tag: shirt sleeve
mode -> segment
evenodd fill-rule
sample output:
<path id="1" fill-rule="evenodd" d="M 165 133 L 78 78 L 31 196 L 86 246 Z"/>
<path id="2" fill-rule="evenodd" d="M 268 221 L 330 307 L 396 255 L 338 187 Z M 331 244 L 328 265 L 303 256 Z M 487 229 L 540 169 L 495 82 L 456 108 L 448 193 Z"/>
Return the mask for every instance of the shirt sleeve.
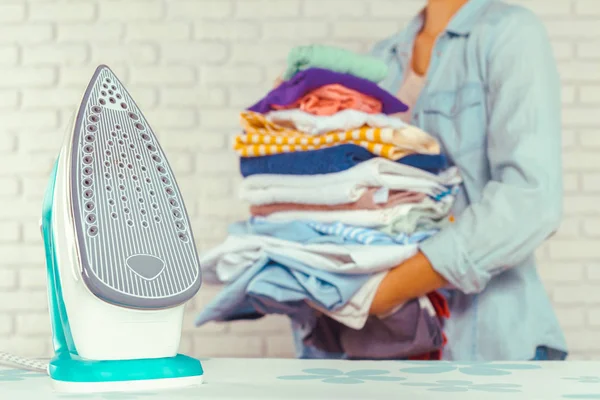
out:
<path id="1" fill-rule="evenodd" d="M 558 228 L 562 215 L 561 110 L 560 81 L 550 42 L 542 22 L 531 12 L 519 8 L 519 13 L 497 24 L 487 55 L 487 106 L 489 111 L 487 149 L 491 179 L 484 188 L 480 199 L 468 206 L 455 222 L 421 244 L 420 248 L 435 270 L 443 276 L 455 287 L 465 293 L 476 293 L 482 291 L 493 276 L 526 260 Z"/>

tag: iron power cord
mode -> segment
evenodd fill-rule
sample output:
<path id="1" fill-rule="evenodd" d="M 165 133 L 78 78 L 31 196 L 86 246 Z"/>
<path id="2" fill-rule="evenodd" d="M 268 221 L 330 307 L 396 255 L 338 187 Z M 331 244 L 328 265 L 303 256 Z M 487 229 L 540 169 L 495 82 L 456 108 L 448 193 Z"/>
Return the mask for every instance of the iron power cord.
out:
<path id="1" fill-rule="evenodd" d="M 4 352 L 0 352 L 0 365 L 4 365 L 14 367 L 19 367 L 31 371 L 39 372 L 43 373 L 48 374 L 48 363 L 41 362 L 36 360 L 25 358 L 17 356 Z"/>

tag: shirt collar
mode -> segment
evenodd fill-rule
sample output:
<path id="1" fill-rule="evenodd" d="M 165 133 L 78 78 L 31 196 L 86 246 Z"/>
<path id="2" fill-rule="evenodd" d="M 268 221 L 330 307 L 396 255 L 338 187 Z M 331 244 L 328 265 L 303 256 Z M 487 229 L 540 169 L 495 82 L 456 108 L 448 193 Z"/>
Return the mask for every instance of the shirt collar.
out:
<path id="1" fill-rule="evenodd" d="M 462 6 L 450 21 L 445 31 L 459 36 L 465 36 L 469 35 L 476 23 L 488 4 L 494 0 L 470 0 Z"/>
<path id="2" fill-rule="evenodd" d="M 468 36 L 477 22 L 487 5 L 496 0 L 470 0 L 460 8 L 447 25 L 445 32 L 457 36 Z M 412 50 L 405 47 L 412 46 L 414 39 L 421 29 L 424 23 L 424 18 L 425 8 L 423 8 L 409 23 L 404 31 L 396 36 L 391 50 L 397 52 L 408 51 Z"/>

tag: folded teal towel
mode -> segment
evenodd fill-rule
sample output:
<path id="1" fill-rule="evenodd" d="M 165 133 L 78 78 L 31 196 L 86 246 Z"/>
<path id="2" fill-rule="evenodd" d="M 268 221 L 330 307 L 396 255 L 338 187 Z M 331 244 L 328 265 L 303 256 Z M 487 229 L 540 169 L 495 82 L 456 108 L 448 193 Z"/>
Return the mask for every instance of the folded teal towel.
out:
<path id="1" fill-rule="evenodd" d="M 307 46 L 299 46 L 292 49 L 288 55 L 288 65 L 283 77 L 283 79 L 288 80 L 302 70 L 310 68 L 321 68 L 330 70 L 341 73 L 347 73 L 377 83 L 381 81 L 387 76 L 388 70 L 387 65 L 382 61 L 371 56 L 358 54 L 348 50 L 324 45 L 311 45 Z"/>

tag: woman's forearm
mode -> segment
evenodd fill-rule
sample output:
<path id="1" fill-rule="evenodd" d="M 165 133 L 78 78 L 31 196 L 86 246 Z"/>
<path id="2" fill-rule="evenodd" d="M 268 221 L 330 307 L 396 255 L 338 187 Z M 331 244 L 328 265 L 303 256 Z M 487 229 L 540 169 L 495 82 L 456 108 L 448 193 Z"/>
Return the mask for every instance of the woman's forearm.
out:
<path id="1" fill-rule="evenodd" d="M 445 278 L 435 271 L 426 256 L 419 251 L 417 254 L 398 266 L 390 270 L 381 283 L 374 299 L 371 305 L 370 312 L 371 315 L 379 315 L 384 314 L 399 305 L 407 301 L 427 294 L 438 289 L 445 287 L 448 283 Z"/>

